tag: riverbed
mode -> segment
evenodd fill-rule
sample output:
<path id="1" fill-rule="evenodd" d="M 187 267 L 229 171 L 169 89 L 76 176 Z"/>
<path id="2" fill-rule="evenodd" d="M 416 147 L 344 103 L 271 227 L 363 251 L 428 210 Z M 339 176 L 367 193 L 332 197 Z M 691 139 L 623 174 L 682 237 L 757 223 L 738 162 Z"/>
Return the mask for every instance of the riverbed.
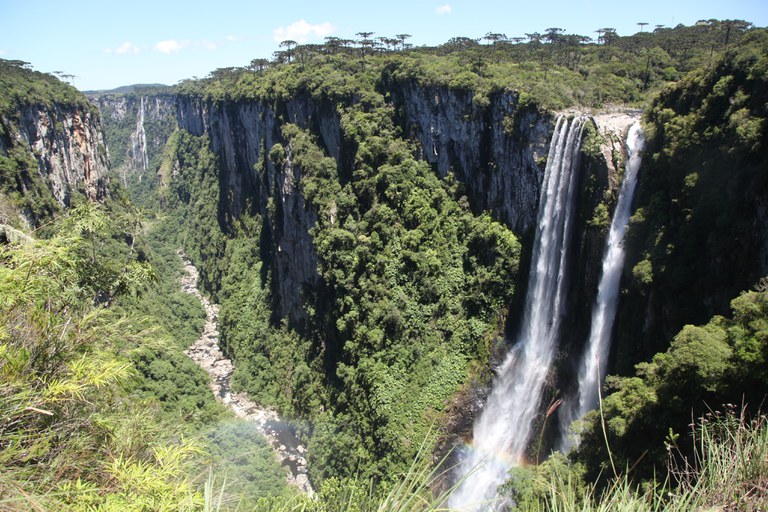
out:
<path id="1" fill-rule="evenodd" d="M 252 423 L 257 430 L 267 439 L 281 465 L 287 469 L 287 482 L 310 496 L 314 493 L 307 474 L 306 447 L 296 436 L 293 427 L 279 416 L 276 411 L 255 403 L 246 393 L 233 393 L 231 389 L 232 376 L 235 368 L 231 360 L 224 355 L 218 344 L 219 334 L 218 325 L 219 305 L 211 302 L 198 289 L 199 272 L 184 252 L 179 249 L 178 253 L 183 262 L 185 275 L 181 278 L 182 291 L 195 295 L 201 302 L 206 312 L 206 322 L 201 336 L 184 353 L 194 361 L 211 377 L 210 387 L 216 398 L 226 405 L 235 415 Z"/>

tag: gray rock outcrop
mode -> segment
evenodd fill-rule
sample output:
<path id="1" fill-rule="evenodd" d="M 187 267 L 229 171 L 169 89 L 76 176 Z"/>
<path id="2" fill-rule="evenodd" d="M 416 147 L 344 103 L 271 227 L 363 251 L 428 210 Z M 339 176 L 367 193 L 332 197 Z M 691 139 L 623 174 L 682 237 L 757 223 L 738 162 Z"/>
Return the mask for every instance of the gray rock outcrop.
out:
<path id="1" fill-rule="evenodd" d="M 17 119 L 1 119 L 7 137 L 5 141 L 0 141 L 0 152 L 6 156 L 12 147 L 21 146 L 36 160 L 38 172 L 58 204 L 63 207 L 68 206 L 73 192 L 81 188 L 89 199 L 99 200 L 108 194 L 108 155 L 98 114 L 89 110 L 78 107 L 53 104 L 49 106 L 39 105 L 27 105 L 21 109 Z M 29 188 L 32 184 L 22 184 L 22 188 Z"/>

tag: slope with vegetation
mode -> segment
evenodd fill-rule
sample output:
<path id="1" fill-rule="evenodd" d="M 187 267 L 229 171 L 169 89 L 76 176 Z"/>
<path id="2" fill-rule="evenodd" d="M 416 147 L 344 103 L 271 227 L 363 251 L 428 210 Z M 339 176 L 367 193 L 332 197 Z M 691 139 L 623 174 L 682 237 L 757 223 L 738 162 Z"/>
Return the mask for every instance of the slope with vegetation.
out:
<path id="1" fill-rule="evenodd" d="M 628 235 L 628 292 L 619 321 L 619 365 L 624 368 L 665 348 L 665 342 L 686 323 L 703 323 L 714 314 L 726 314 L 731 299 L 768 273 L 768 165 L 764 157 L 768 132 L 768 58 L 768 37 L 764 31 L 755 31 L 744 37 L 743 44 L 710 66 L 693 71 L 675 85 L 660 94 L 646 113 L 648 140 L 638 192 L 637 207 Z"/>
<path id="2" fill-rule="evenodd" d="M 765 276 L 768 272 L 768 219 L 764 213 L 768 200 L 768 164 L 763 157 L 768 136 L 768 57 L 768 38 L 759 31 L 749 36 L 749 42 L 709 68 L 695 71 L 659 96 L 646 115 L 649 136 L 637 204 L 628 235 L 627 292 L 616 335 L 619 366 L 647 359 L 625 377 L 609 379 L 604 411 L 608 441 L 619 467 L 634 466 L 636 475 L 649 476 L 667 460 L 664 446 L 681 436 L 687 455 L 691 449 L 685 437 L 692 420 L 732 403 L 744 408 L 747 415 L 758 415 L 768 392 L 764 373 L 768 348 Z M 606 446 L 597 416 L 590 417 L 581 453 L 594 477 L 606 460 Z M 754 285 L 756 290 L 739 294 Z M 638 445 L 637 438 L 650 441 Z"/>
<path id="3" fill-rule="evenodd" d="M 205 486 L 209 466 L 228 476 L 228 485 L 238 496 L 234 505 L 268 495 L 288 495 L 283 473 L 263 438 L 242 433 L 243 426 L 212 399 L 205 373 L 181 353 L 198 335 L 204 319 L 200 304 L 179 290 L 180 263 L 175 254 L 177 240 L 158 217 L 150 221 L 114 187 L 101 203 L 73 193 L 63 209 L 38 169 L 51 168 L 51 153 L 35 153 L 12 137 L 13 145 L 4 145 L 4 170 L 0 202 L 3 206 L 4 227 L 0 257 L 0 463 L 0 508 L 6 510 L 193 510 L 205 507 Z M 18 120 L 18 112 L 43 109 L 48 112 L 89 112 L 80 116 L 83 133 L 98 133 L 98 114 L 82 95 L 51 77 L 12 62 L 13 72 L 1 76 L 15 85 L 3 99 L 3 120 Z M 83 186 L 83 168 L 75 168 L 68 186 L 73 190 Z M 44 227 L 31 233 L 20 219 L 31 214 Z M 34 208 L 40 197 L 49 198 L 51 208 Z M 31 161 L 29 167 L 19 167 L 17 156 Z M 23 90 L 24 96 L 10 94 Z"/>

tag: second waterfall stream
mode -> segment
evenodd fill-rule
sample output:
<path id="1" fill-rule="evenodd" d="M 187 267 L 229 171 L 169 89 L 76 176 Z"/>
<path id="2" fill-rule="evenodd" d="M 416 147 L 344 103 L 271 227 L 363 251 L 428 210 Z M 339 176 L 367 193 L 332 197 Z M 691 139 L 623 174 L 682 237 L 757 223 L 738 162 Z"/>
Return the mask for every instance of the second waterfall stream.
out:
<path id="1" fill-rule="evenodd" d="M 639 122 L 635 122 L 629 130 L 627 138 L 628 159 L 623 180 L 611 224 L 602 261 L 602 272 L 598 288 L 598 295 L 592 310 L 590 334 L 580 365 L 577 391 L 564 404 L 560 411 L 561 431 L 560 449 L 567 452 L 575 442 L 569 435 L 569 429 L 572 422 L 598 406 L 600 389 L 604 376 L 611 344 L 611 338 L 618 302 L 620 280 L 624 263 L 624 252 L 623 239 L 630 216 L 641 160 L 641 154 L 645 144 L 644 135 Z"/>
<path id="2" fill-rule="evenodd" d="M 561 116 L 557 121 L 551 142 L 539 202 L 536 231 L 524 313 L 519 336 L 499 370 L 483 412 L 473 428 L 473 446 L 462 462 L 458 472 L 463 481 L 450 500 L 451 507 L 464 511 L 485 510 L 491 507 L 497 494 L 497 487 L 506 481 L 508 468 L 521 462 L 531 434 L 531 424 L 539 408 L 543 386 L 556 348 L 564 307 L 569 242 L 572 234 L 578 183 L 579 158 L 583 131 L 587 118 L 583 116 L 568 118 Z"/>

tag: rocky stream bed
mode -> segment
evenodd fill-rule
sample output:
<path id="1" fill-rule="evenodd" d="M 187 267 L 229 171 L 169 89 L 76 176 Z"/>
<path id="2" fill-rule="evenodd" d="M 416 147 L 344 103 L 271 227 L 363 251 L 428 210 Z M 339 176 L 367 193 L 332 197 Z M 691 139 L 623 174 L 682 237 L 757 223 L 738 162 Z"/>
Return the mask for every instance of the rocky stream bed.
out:
<path id="1" fill-rule="evenodd" d="M 215 396 L 238 416 L 252 423 L 257 430 L 265 436 L 280 462 L 288 471 L 287 477 L 289 484 L 296 486 L 303 492 L 312 495 L 313 491 L 307 475 L 306 449 L 302 442 L 295 436 L 294 429 L 273 410 L 254 403 L 246 393 L 233 393 L 231 389 L 231 381 L 234 368 L 232 361 L 225 356 L 218 346 L 218 320 L 219 306 L 210 302 L 197 288 L 199 272 L 182 250 L 177 251 L 184 264 L 185 275 L 181 279 L 182 290 L 195 296 L 201 301 L 206 313 L 206 322 L 201 337 L 184 352 L 210 375 L 211 381 L 210 386 Z"/>

